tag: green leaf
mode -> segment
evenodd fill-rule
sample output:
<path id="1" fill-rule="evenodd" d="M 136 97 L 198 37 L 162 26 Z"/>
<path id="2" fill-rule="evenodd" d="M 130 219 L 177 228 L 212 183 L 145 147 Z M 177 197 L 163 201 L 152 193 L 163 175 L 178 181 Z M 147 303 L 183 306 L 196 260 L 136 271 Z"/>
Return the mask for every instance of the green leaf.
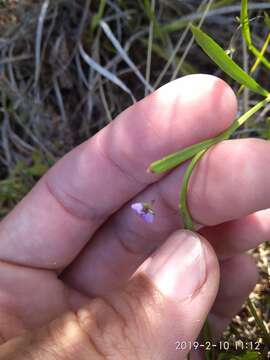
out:
<path id="1" fill-rule="evenodd" d="M 216 136 L 215 138 L 209 139 L 204 141 L 190 146 L 184 149 L 171 154 L 163 158 L 152 163 L 149 167 L 149 171 L 156 173 L 162 173 L 170 170 L 174 168 L 195 155 L 199 152 L 203 150 L 208 148 L 220 140 Z"/>
<path id="2" fill-rule="evenodd" d="M 249 23 L 248 12 L 248 1 L 246 0 L 242 0 L 241 3 L 241 14 L 240 18 L 242 29 L 242 33 L 245 40 L 248 46 L 252 45 L 252 41 L 251 39 Z"/>
<path id="3" fill-rule="evenodd" d="M 245 86 L 256 93 L 260 94 L 264 96 L 268 96 L 268 91 L 262 87 L 228 56 L 222 48 L 209 36 L 197 27 L 192 26 L 192 32 L 194 36 L 197 43 L 216 64 L 228 75 L 239 83 Z"/>
<path id="4" fill-rule="evenodd" d="M 223 140 L 229 139 L 232 134 L 249 119 L 253 115 L 267 104 L 270 103 L 270 94 L 267 98 L 262 100 L 255 105 L 245 113 L 233 122 L 230 127 L 220 134 L 210 139 L 205 140 L 199 143 L 194 144 L 181 150 L 168 155 L 161 159 L 151 163 L 148 170 L 154 173 L 162 173 L 171 170 L 179 165 L 185 161 L 191 158 L 201 151 L 207 149 Z"/>

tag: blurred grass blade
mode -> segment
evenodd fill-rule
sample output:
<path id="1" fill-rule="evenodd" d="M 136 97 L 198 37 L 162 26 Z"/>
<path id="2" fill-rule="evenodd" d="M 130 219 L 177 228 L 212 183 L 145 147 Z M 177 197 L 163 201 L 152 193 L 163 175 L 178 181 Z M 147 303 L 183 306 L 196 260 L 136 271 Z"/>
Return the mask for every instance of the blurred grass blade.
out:
<path id="1" fill-rule="evenodd" d="M 220 141 L 216 138 L 212 138 L 196 144 L 190 146 L 184 149 L 171 154 L 163 158 L 152 163 L 149 168 L 149 171 L 156 173 L 162 173 L 170 170 L 179 165 L 185 161 L 189 159 L 195 155 L 199 152 L 213 145 L 218 141 Z"/>
<path id="2" fill-rule="evenodd" d="M 152 52 L 153 43 L 154 27 L 154 21 L 150 19 L 148 40 L 147 53 L 146 70 L 145 77 L 147 83 L 150 83 L 151 74 L 151 70 Z M 154 13 L 156 4 L 155 0 L 151 0 L 151 11 L 152 9 Z M 148 91 L 146 87 L 145 88 L 145 97 L 148 93 Z M 148 0 L 147 5 L 149 2 Z"/>
<path id="3" fill-rule="evenodd" d="M 270 17 L 265 11 L 264 13 L 264 21 L 269 30 L 270 30 Z"/>
<path id="4" fill-rule="evenodd" d="M 38 20 L 38 24 L 36 33 L 35 50 L 35 85 L 39 84 L 38 83 L 41 69 L 41 53 L 42 33 L 43 33 L 44 23 L 47 13 L 50 4 L 50 0 L 45 0 L 42 5 L 40 14 Z"/>
<path id="5" fill-rule="evenodd" d="M 192 145 L 181 150 L 171 154 L 161 159 L 154 162 L 150 165 L 148 170 L 155 173 L 162 173 L 170 170 L 176 167 L 185 161 L 196 155 L 198 153 L 202 151 L 211 147 L 219 142 L 230 138 L 230 136 L 252 116 L 270 102 L 270 95 L 265 99 L 264 99 L 258 103 L 232 123 L 230 127 L 220 134 L 210 139 L 205 140 L 199 143 Z"/>
<path id="6" fill-rule="evenodd" d="M 195 38 L 197 43 L 216 64 L 228 75 L 239 83 L 245 86 L 256 93 L 266 96 L 268 95 L 268 91 L 263 88 L 239 66 L 234 62 L 216 42 L 209 36 L 197 27 L 192 26 L 192 32 Z"/>
<path id="7" fill-rule="evenodd" d="M 235 0 L 220 0 L 218 1 L 217 1 L 213 4 L 211 6 L 211 10 L 221 8 L 225 6 L 231 5 L 231 4 L 235 2 Z"/>
<path id="8" fill-rule="evenodd" d="M 109 80 L 113 83 L 118 86 L 132 97 L 133 101 L 135 100 L 133 95 L 131 91 L 117 76 L 106 69 L 92 59 L 84 50 L 80 42 L 79 47 L 79 51 L 81 56 L 85 62 L 97 72 L 101 75 Z"/>
<path id="9" fill-rule="evenodd" d="M 196 21 L 200 20 L 203 14 L 203 12 L 199 12 L 201 13 L 193 13 L 189 14 L 169 23 L 162 25 L 162 28 L 163 32 L 171 33 L 172 32 L 178 31 L 186 27 L 190 21 Z M 216 8 L 209 11 L 206 17 L 212 17 L 222 15 L 235 13 L 239 13 L 241 10 L 241 6 L 237 4 L 238 5 L 235 5 L 227 6 L 216 9 Z M 265 10 L 270 8 L 270 3 L 265 2 L 261 3 L 260 3 L 253 2 L 249 4 L 249 9 L 252 10 Z"/>
<path id="10" fill-rule="evenodd" d="M 111 42 L 114 46 L 117 51 L 122 58 L 133 71 L 135 74 L 141 81 L 150 93 L 154 91 L 153 87 L 149 84 L 141 73 L 140 71 L 134 63 L 130 58 L 125 50 L 121 45 L 114 35 L 107 23 L 102 20 L 101 22 L 100 20 L 100 25 L 106 35 Z"/>
<path id="11" fill-rule="evenodd" d="M 157 55 L 163 59 L 167 61 L 169 61 L 170 57 L 170 55 L 160 46 L 156 43 L 153 43 L 152 46 L 152 51 Z M 197 73 L 198 71 L 195 67 L 195 66 L 185 61 L 186 62 L 183 62 L 180 72 L 183 75 L 187 75 Z M 148 41 L 147 40 L 142 38 L 140 40 L 143 45 L 146 46 L 148 45 Z M 158 86 L 160 82 L 161 81 L 156 81 L 157 82 L 154 85 L 155 90 Z M 179 57 L 175 56 L 175 61 L 177 64 L 180 60 Z"/>
<path id="12" fill-rule="evenodd" d="M 266 345 L 270 346 L 270 335 L 269 331 L 266 326 L 263 320 L 260 316 L 258 316 L 256 308 L 250 297 L 247 300 L 247 304 L 249 311 L 254 318 L 256 324 L 260 330 L 263 338 Z"/>
<path id="13" fill-rule="evenodd" d="M 185 49 L 181 57 L 180 61 L 177 65 L 171 77 L 171 80 L 175 80 L 178 76 L 178 74 L 183 62 L 186 58 L 194 42 L 194 36 L 192 36 L 185 48 Z M 202 6 L 206 5 L 205 9 L 201 18 L 197 26 L 200 29 L 205 20 L 207 13 L 208 13 L 211 6 L 214 1 L 215 0 L 203 0 L 202 2 Z M 190 22 L 188 27 L 191 28 L 192 24 Z"/>
<path id="14" fill-rule="evenodd" d="M 245 40 L 248 46 L 250 46 L 252 45 L 252 41 L 251 39 L 249 23 L 248 12 L 248 1 L 246 0 L 242 0 L 241 3 L 241 13 L 240 18 L 242 26 L 242 33 Z"/>
<path id="15" fill-rule="evenodd" d="M 105 9 L 106 4 L 106 0 L 100 0 L 100 2 L 99 7 L 97 12 L 93 17 L 91 27 L 91 32 L 93 33 L 95 30 L 98 24 L 103 16 Z"/>
<path id="16" fill-rule="evenodd" d="M 165 37 L 162 30 L 161 26 L 160 26 L 154 10 L 152 5 L 149 0 L 145 0 L 142 2 L 142 6 L 146 14 L 150 20 L 153 24 L 154 32 L 157 37 L 161 39 L 164 44 L 165 44 Z"/>

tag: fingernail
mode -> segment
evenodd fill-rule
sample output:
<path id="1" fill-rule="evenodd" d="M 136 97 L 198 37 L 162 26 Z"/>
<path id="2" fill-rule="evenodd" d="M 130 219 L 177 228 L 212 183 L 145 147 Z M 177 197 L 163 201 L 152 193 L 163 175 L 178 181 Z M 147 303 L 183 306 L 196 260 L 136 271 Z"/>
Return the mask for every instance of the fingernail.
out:
<path id="1" fill-rule="evenodd" d="M 159 290 L 161 293 L 178 301 L 182 301 L 193 295 L 204 283 L 206 276 L 206 268 L 204 250 L 200 237 L 192 232 L 184 230 L 182 230 L 175 233 L 152 255 L 143 271 Z"/>

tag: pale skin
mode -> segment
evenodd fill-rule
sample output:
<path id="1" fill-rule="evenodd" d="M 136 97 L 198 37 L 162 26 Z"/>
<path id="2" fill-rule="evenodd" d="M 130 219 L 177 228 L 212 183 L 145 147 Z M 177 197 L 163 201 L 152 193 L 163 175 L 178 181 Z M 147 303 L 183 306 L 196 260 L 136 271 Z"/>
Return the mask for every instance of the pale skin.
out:
<path id="1" fill-rule="evenodd" d="M 69 153 L 52 168 L 23 200 L 0 224 L 0 359 L 135 359 L 186 359 L 187 351 L 176 351 L 175 341 L 195 341 L 208 314 L 212 331 L 217 339 L 258 281 L 257 271 L 253 260 L 244 252 L 269 239 L 270 230 L 270 170 L 270 143 L 263 140 L 255 139 L 230 140 L 217 145 L 206 154 L 193 174 L 188 195 L 189 210 L 196 222 L 202 224 L 200 240 L 189 232 L 179 231 L 178 192 L 186 164 L 161 177 L 147 172 L 149 164 L 167 154 L 218 134 L 228 127 L 235 118 L 237 105 L 235 95 L 223 81 L 209 75 L 192 75 L 168 84 L 119 115 L 117 119 L 95 136 Z M 193 242 L 202 244 L 204 264 L 185 262 L 191 251 L 185 251 L 186 256 L 179 256 L 177 265 L 170 268 L 170 276 L 165 276 L 160 263 L 169 263 L 169 254 L 175 253 L 180 243 L 185 247 Z M 155 200 L 156 218 L 154 224 L 147 224 L 130 209 L 132 203 Z M 155 249 L 154 261 L 146 261 Z M 172 273 L 178 265 L 180 270 L 177 276 Z M 185 268 L 192 269 L 184 275 Z"/>

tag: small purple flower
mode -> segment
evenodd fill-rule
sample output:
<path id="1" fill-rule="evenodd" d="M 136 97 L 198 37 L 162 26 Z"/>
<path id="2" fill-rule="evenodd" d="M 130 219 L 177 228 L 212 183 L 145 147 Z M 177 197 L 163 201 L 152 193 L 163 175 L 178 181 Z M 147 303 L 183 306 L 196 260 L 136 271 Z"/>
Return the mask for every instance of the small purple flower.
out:
<path id="1" fill-rule="evenodd" d="M 145 222 L 149 223 L 153 223 L 155 218 L 155 214 L 150 204 L 146 203 L 135 203 L 131 205 L 132 210 L 134 210 Z"/>

